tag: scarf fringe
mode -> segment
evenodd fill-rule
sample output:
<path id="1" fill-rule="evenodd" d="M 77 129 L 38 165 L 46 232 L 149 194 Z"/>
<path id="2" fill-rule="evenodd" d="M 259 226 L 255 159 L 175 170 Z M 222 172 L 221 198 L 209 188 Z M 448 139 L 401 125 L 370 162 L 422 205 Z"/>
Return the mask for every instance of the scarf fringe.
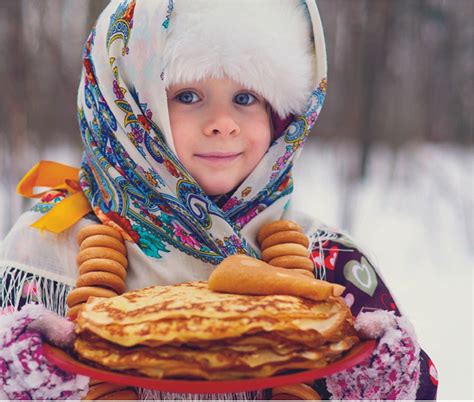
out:
<path id="1" fill-rule="evenodd" d="M 234 393 L 206 394 L 188 394 L 168 392 L 164 392 L 147 389 L 137 389 L 139 398 L 141 400 L 152 400 L 156 401 L 167 400 L 181 400 L 200 401 L 204 400 L 209 401 L 226 401 L 230 400 L 235 401 L 250 401 L 266 399 L 265 390 L 254 391 Z"/>
<path id="2" fill-rule="evenodd" d="M 73 287 L 67 284 L 46 278 L 40 275 L 31 273 L 19 268 L 8 266 L 0 266 L 0 307 L 4 309 L 13 307 L 17 311 L 22 305 L 34 302 L 42 304 L 49 310 L 54 312 L 59 315 L 65 317 L 67 308 L 66 301 L 66 297 Z M 25 286 L 34 286 L 35 291 L 24 291 Z"/>

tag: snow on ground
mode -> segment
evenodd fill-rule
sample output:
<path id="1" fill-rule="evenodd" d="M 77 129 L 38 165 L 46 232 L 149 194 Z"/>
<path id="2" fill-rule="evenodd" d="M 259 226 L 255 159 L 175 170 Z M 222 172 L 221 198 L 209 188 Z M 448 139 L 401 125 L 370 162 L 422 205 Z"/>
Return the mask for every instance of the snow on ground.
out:
<path id="1" fill-rule="evenodd" d="M 474 359 L 473 340 L 473 305 L 474 231 L 472 213 L 474 201 L 473 174 L 474 150 L 448 146 L 420 145 L 403 148 L 395 153 L 383 147 L 376 148 L 372 154 L 366 179 L 362 182 L 354 179 L 357 168 L 357 150 L 347 144 L 333 144 L 318 141 L 308 144 L 295 167 L 295 185 L 294 204 L 329 224 L 348 230 L 364 249 L 369 251 L 401 308 L 414 324 L 421 344 L 433 360 L 439 371 L 439 399 L 473 399 L 473 363 Z M 4 224 L 8 213 L 15 219 L 19 212 L 19 197 L 11 195 L 14 185 L 11 180 L 6 180 L 8 172 L 3 170 L 0 175 L 0 239 L 4 236 L 7 229 Z M 21 158 L 33 163 L 41 158 L 77 165 L 81 155 L 62 146 L 43 153 L 31 152 Z M 23 166 L 24 171 L 31 166 Z"/>
<path id="2" fill-rule="evenodd" d="M 384 148 L 377 148 L 372 155 L 367 178 L 362 182 L 348 180 L 351 168 L 355 167 L 354 151 L 343 145 L 337 147 L 317 142 L 303 152 L 301 160 L 297 162 L 295 173 L 295 203 L 329 224 L 347 229 L 365 250 L 369 250 L 402 311 L 410 318 L 415 327 L 420 343 L 438 368 L 440 381 L 438 399 L 473 399 L 473 287 L 474 249 L 472 209 L 474 196 L 473 183 L 473 150 L 427 145 L 406 148 L 395 154 Z"/>

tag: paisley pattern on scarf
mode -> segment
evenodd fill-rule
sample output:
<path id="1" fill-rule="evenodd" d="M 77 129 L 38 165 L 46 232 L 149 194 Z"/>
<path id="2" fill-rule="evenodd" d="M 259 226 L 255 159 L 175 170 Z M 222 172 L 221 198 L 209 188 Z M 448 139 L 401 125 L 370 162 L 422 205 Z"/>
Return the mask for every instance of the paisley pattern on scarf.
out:
<path id="1" fill-rule="evenodd" d="M 135 0 L 133 0 L 129 3 L 125 2 L 120 5 L 115 13 L 111 16 L 110 25 L 107 34 L 107 48 L 109 49 L 113 41 L 117 39 L 122 39 L 124 43 L 124 47 L 122 49 L 122 55 L 128 54 L 129 50 L 127 46 L 129 40 L 130 30 L 133 26 L 133 16 L 135 5 L 136 5 Z"/>
<path id="2" fill-rule="evenodd" d="M 84 47 L 83 60 L 84 68 L 78 96 L 78 117 L 85 150 L 83 157 L 80 179 L 82 188 L 99 218 L 109 220 L 120 226 L 148 257 L 163 258 L 176 250 L 208 263 L 217 264 L 228 255 L 238 253 L 256 256 L 255 252 L 239 231 L 261 212 L 270 207 L 278 200 L 292 193 L 293 187 L 291 172 L 296 152 L 303 146 L 324 102 L 326 83 L 325 78 L 311 95 L 306 113 L 294 119 L 279 138 L 274 141 L 256 169 L 232 194 L 220 197 L 220 207 L 204 192 L 183 166 L 167 143 L 161 129 L 161 122 L 155 118 L 157 109 L 152 100 L 142 99 L 137 87 L 129 78 L 135 67 L 145 63 L 139 44 L 146 43 L 141 38 L 151 38 L 155 35 L 165 35 L 168 24 L 172 23 L 172 2 L 154 4 L 154 9 L 162 7 L 163 25 L 156 28 L 141 19 L 134 18 L 139 7 L 149 7 L 131 0 L 112 2 L 99 19 Z"/>

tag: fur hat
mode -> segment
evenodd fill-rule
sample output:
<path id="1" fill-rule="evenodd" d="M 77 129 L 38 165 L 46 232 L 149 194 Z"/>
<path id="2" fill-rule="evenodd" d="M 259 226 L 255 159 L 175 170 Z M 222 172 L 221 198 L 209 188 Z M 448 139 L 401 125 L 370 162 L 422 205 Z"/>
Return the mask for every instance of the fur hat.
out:
<path id="1" fill-rule="evenodd" d="M 309 97 L 315 86 L 315 58 L 311 22 L 305 2 L 299 0 L 175 0 L 164 51 L 165 86 L 208 78 L 219 78 L 225 75 L 261 95 L 268 101 L 274 111 L 282 118 L 292 114 L 298 114 L 304 111 Z"/>

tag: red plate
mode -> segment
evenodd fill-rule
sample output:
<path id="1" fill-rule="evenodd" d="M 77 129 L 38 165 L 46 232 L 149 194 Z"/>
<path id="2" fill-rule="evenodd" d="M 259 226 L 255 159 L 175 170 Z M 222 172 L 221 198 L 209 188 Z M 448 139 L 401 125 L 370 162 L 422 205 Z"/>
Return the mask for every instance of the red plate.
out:
<path id="1" fill-rule="evenodd" d="M 67 372 L 84 375 L 99 380 L 120 384 L 169 392 L 192 393 L 219 393 L 252 391 L 290 384 L 310 381 L 330 375 L 347 369 L 362 362 L 371 355 L 376 345 L 375 339 L 360 343 L 353 348 L 343 358 L 323 368 L 301 371 L 296 373 L 276 375 L 271 377 L 247 379 L 214 381 L 206 380 L 172 380 L 168 379 L 160 380 L 139 376 L 130 375 L 89 366 L 77 360 L 62 350 L 45 343 L 43 349 L 46 357 L 49 361 Z"/>

